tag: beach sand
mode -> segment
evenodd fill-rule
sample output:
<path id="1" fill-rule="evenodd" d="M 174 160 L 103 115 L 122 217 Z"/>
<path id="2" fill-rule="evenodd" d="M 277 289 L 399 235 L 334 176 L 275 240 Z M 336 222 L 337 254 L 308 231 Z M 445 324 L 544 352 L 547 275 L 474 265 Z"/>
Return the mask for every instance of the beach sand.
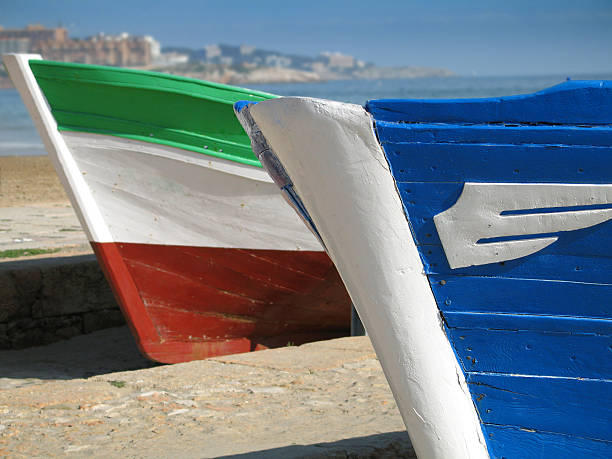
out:
<path id="1" fill-rule="evenodd" d="M 9 156 L 0 158 L 0 262 L 14 260 L 20 258 L 42 258 L 52 256 L 62 256 L 91 253 L 91 248 L 51 162 L 47 156 Z M 51 252 L 37 255 L 30 255 L 23 252 L 32 249 L 43 249 Z"/>
<path id="2" fill-rule="evenodd" d="M 68 199 L 48 156 L 9 156 L 0 158 L 0 208 L 46 203 L 62 203 L 69 204 Z"/>

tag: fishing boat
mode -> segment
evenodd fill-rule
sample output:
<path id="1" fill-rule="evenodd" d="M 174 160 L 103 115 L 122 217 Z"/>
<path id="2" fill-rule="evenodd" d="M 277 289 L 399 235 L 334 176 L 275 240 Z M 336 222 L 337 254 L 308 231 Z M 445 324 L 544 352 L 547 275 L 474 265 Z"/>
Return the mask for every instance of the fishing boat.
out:
<path id="1" fill-rule="evenodd" d="M 485 99 L 445 100 L 373 100 L 362 106 L 305 98 L 286 98 L 254 103 L 239 102 L 234 108 L 252 139 L 254 150 L 313 233 L 320 238 L 342 277 L 377 352 L 419 458 L 539 458 L 612 457 L 612 81 L 569 81 L 534 94 Z"/>
<path id="2" fill-rule="evenodd" d="M 5 55 L 3 60 L 11 78 L 22 97 L 143 354 L 156 361 L 172 363 L 347 335 L 350 324 L 350 300 L 334 266 L 318 241 L 300 222 L 252 153 L 248 139 L 233 113 L 233 103 L 241 98 L 264 100 L 275 96 L 224 85 L 158 73 L 43 60 L 37 55 Z"/>

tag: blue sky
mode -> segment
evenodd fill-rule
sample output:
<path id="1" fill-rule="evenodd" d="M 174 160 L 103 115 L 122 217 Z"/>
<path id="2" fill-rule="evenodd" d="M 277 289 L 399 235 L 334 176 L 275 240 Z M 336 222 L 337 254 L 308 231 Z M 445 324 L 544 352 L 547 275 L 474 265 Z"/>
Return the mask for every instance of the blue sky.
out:
<path id="1" fill-rule="evenodd" d="M 530 0 L 483 1 L 407 0 L 312 0 L 300 2 L 289 0 L 230 0 L 226 1 L 190 0 L 155 1 L 131 0 L 0 0 L 0 25 L 6 28 L 21 27 L 29 23 L 67 27 L 72 37 L 82 37 L 101 32 L 112 34 L 123 32 L 139 35 L 151 34 L 165 46 L 185 46 L 197 48 L 210 43 L 251 44 L 258 47 L 292 53 L 315 55 L 322 51 L 340 51 L 380 65 L 420 65 L 448 68 L 460 74 L 495 75 L 558 74 L 576 75 L 581 73 L 612 72 L 612 0 Z"/>

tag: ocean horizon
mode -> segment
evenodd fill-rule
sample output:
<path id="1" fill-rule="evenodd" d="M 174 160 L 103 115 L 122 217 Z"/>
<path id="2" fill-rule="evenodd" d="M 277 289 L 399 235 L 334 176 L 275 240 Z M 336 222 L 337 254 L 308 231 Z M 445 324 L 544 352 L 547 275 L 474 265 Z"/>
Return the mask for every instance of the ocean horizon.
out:
<path id="1" fill-rule="evenodd" d="M 474 98 L 507 96 L 532 93 L 561 83 L 567 79 L 568 75 L 536 75 L 532 76 L 460 76 L 399 79 L 344 80 L 304 83 L 251 84 L 249 88 L 285 96 L 306 96 L 334 100 L 362 105 L 369 99 L 394 99 L 398 98 L 425 99 Z M 0 91 L 0 156 L 26 156 L 45 155 L 46 151 L 38 135 L 31 119 L 16 89 L 5 89 Z M 612 79 L 612 72 L 603 74 L 569 75 L 573 79 Z"/>

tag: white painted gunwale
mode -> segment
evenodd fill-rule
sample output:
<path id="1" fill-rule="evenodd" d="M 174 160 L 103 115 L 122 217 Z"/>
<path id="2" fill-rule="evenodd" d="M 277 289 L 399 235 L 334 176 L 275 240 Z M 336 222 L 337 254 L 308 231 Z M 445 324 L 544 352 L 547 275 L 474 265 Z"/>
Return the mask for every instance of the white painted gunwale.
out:
<path id="1" fill-rule="evenodd" d="M 285 98 L 257 103 L 249 111 L 269 145 L 281 161 L 321 235 L 330 256 L 338 269 L 372 341 L 399 407 L 417 455 L 422 458 L 484 458 L 488 454 L 479 419 L 463 374 L 444 331 L 438 309 L 427 279 L 404 213 L 401 201 L 385 157 L 376 139 L 370 117 L 361 106 L 305 98 Z"/>

